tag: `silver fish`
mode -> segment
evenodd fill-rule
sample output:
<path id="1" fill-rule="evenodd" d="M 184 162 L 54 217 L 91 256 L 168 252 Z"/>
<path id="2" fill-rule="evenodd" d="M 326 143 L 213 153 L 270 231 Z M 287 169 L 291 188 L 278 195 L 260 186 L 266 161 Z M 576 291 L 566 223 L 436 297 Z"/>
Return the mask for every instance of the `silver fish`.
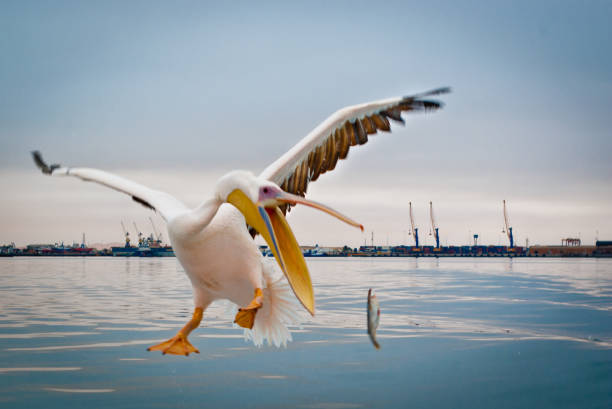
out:
<path id="1" fill-rule="evenodd" d="M 372 289 L 369 289 L 368 293 L 367 312 L 367 319 L 368 333 L 371 340 L 376 349 L 380 349 L 380 346 L 376 339 L 376 331 L 378 327 L 380 318 L 380 307 L 376 295 L 373 294 Z"/>

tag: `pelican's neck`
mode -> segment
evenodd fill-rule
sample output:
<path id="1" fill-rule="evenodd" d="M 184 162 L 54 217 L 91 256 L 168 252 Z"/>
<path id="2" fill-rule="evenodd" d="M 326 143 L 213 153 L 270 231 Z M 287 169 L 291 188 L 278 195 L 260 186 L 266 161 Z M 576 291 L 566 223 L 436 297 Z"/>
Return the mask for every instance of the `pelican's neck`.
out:
<path id="1" fill-rule="evenodd" d="M 217 212 L 223 201 L 216 197 L 215 198 L 208 200 L 203 203 L 198 207 L 191 212 L 194 218 L 193 229 L 195 231 L 201 231 L 205 229 L 210 223 Z"/>

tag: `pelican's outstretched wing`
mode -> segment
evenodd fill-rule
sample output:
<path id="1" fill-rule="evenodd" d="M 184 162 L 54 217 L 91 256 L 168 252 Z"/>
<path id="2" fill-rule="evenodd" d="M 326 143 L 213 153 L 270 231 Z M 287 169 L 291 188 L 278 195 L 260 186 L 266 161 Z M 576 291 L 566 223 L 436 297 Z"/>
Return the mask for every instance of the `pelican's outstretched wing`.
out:
<path id="1" fill-rule="evenodd" d="M 284 191 L 304 196 L 309 182 L 316 181 L 320 174 L 334 169 L 339 159 L 345 159 L 351 146 L 365 144 L 368 140 L 368 135 L 381 131 L 390 132 L 390 119 L 398 123 L 405 124 L 400 113 L 411 111 L 436 110 L 444 105 L 439 101 L 426 99 L 426 97 L 450 92 L 450 88 L 441 88 L 423 93 L 410 96 L 387 99 L 364 104 L 346 107 L 336 112 L 313 130 L 296 145 L 269 166 L 261 173 L 260 177 L 273 181 L 279 185 Z"/>
<path id="2" fill-rule="evenodd" d="M 175 198 L 167 193 L 155 190 L 116 175 L 101 170 L 86 168 L 75 168 L 63 167 L 57 164 L 47 165 L 39 151 L 33 151 L 32 154 L 34 161 L 44 174 L 55 176 L 74 176 L 86 181 L 92 181 L 111 188 L 131 196 L 133 200 L 151 209 L 158 211 L 166 221 L 188 210 L 186 206 Z"/>

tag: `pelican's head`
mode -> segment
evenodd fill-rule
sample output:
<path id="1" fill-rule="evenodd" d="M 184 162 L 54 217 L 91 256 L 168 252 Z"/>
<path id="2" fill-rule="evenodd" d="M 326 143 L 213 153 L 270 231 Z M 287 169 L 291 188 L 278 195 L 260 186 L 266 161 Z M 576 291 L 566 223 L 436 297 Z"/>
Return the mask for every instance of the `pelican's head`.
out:
<path id="1" fill-rule="evenodd" d="M 363 231 L 363 226 L 333 209 L 320 203 L 306 199 L 300 196 L 283 191 L 277 184 L 271 181 L 257 177 L 252 173 L 247 171 L 237 170 L 227 174 L 220 179 L 217 185 L 217 196 L 221 201 L 230 203 L 235 205 L 229 197 L 238 190 L 253 204 L 258 207 L 262 207 L 268 209 L 273 209 L 283 204 L 288 204 L 292 205 L 301 204 L 306 205 L 327 213 L 337 218 L 346 223 L 359 228 Z"/>
<path id="2" fill-rule="evenodd" d="M 234 205 L 244 216 L 248 225 L 254 228 L 264 238 L 297 297 L 307 310 L 314 315 L 314 295 L 310 278 L 304 258 L 297 242 L 279 206 L 283 204 L 303 204 L 325 212 L 349 224 L 360 228 L 363 232 L 363 226 L 338 212 L 324 205 L 284 191 L 275 183 L 258 177 L 247 171 L 234 171 L 222 177 L 217 184 L 217 196 L 219 200 Z"/>

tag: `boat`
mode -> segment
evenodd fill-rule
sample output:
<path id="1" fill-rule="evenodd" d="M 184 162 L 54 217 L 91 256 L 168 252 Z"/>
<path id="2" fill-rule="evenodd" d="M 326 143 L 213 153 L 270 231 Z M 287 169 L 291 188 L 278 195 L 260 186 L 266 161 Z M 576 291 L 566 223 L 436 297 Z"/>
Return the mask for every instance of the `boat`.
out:
<path id="1" fill-rule="evenodd" d="M 145 239 L 143 239 L 138 248 L 140 258 L 141 257 L 174 257 L 175 255 L 172 246 L 162 245 L 161 239 L 155 239 L 152 233 L 150 236 Z"/>
<path id="2" fill-rule="evenodd" d="M 172 247 L 167 245 L 163 245 L 159 233 L 156 239 L 153 234 L 147 237 L 143 237 L 142 233 L 138 232 L 138 246 L 132 246 L 128 231 L 126 230 L 124 225 L 121 222 L 125 236 L 125 243 L 123 247 L 111 247 L 112 255 L 118 257 L 174 257 L 175 255 Z"/>

